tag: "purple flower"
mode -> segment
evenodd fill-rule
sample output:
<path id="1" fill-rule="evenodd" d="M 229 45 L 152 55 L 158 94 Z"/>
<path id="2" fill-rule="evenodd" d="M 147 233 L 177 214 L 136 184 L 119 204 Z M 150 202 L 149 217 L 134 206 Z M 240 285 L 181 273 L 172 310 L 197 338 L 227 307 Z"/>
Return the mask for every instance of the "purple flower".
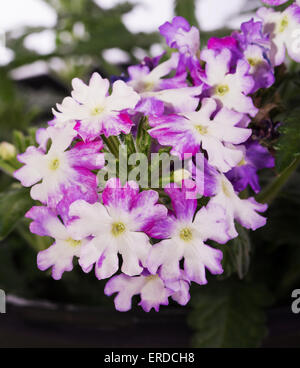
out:
<path id="1" fill-rule="evenodd" d="M 203 73 L 200 63 L 198 59 L 199 54 L 200 50 L 200 39 L 199 30 L 193 26 L 191 27 L 185 18 L 178 16 L 173 18 L 172 22 L 167 22 L 159 27 L 160 32 L 165 38 L 168 45 L 172 48 L 178 49 L 180 56 L 178 66 L 177 73 L 184 73 L 188 68 L 192 78 L 195 85 L 203 84 L 202 83 L 200 78 Z"/>
<path id="2" fill-rule="evenodd" d="M 267 88 L 274 84 L 275 81 L 274 70 L 266 56 L 265 50 L 261 47 L 256 45 L 249 45 L 244 52 L 244 56 L 245 60 L 249 63 L 250 67 L 249 74 L 253 77 L 255 84 L 253 88 L 252 93 L 256 92 L 259 88 Z"/>
<path id="3" fill-rule="evenodd" d="M 252 76 L 255 83 L 250 93 L 254 93 L 261 88 L 268 88 L 273 84 L 275 80 L 273 68 L 267 56 L 270 46 L 270 42 L 267 35 L 264 35 L 262 30 L 263 26 L 262 22 L 254 22 L 253 19 L 250 21 L 242 24 L 241 28 L 241 32 L 233 32 L 232 36 L 221 38 L 211 38 L 208 42 L 208 49 L 214 50 L 218 55 L 225 49 L 230 50 L 231 54 L 230 64 L 230 73 L 235 73 L 239 60 L 245 60 L 250 66 L 248 74 Z"/>
<path id="4" fill-rule="evenodd" d="M 272 6 L 278 6 L 287 2 L 288 1 L 290 0 L 260 0 L 264 3 Z"/>
<path id="5" fill-rule="evenodd" d="M 81 247 L 87 243 L 87 239 L 83 239 L 80 241 L 75 240 L 72 238 L 68 227 L 64 225 L 50 209 L 42 206 L 36 206 L 30 209 L 25 216 L 33 220 L 30 225 L 31 232 L 40 236 L 49 236 L 55 239 L 55 241 L 49 248 L 38 253 L 37 260 L 38 268 L 43 271 L 47 270 L 48 268 L 52 268 L 52 277 L 56 280 L 61 279 L 63 273 L 67 271 L 72 271 L 73 267 L 73 257 L 79 257 L 80 253 Z"/>
<path id="6" fill-rule="evenodd" d="M 234 168 L 226 174 L 227 178 L 230 180 L 234 187 L 235 191 L 240 192 L 244 190 L 249 184 L 256 194 L 261 190 L 259 182 L 257 171 L 264 168 L 271 168 L 275 166 L 275 161 L 272 155 L 268 151 L 265 147 L 261 146 L 258 142 L 250 141 L 243 146 L 237 147 L 243 154 L 243 158 L 237 167 Z"/>
<path id="7" fill-rule="evenodd" d="M 186 19 L 182 17 L 178 16 L 173 18 L 172 22 L 167 22 L 159 27 L 160 33 L 164 36 L 169 47 L 178 49 L 179 52 L 183 54 L 194 55 L 198 52 L 200 47 L 200 43 L 199 30 L 193 26 L 191 27 Z"/>
<path id="8" fill-rule="evenodd" d="M 269 36 L 263 32 L 263 23 L 260 21 L 256 22 L 252 19 L 248 21 L 241 24 L 241 32 L 235 31 L 232 33 L 232 37 L 237 40 L 238 46 L 242 51 L 246 50 L 249 45 L 255 45 L 260 46 L 267 50 L 271 49 L 270 48 L 270 43 Z"/>
<path id="9" fill-rule="evenodd" d="M 200 151 L 200 146 L 207 152 L 209 163 L 224 172 L 228 171 L 238 163 L 242 158 L 241 153 L 234 149 L 230 148 L 227 144 L 238 144 L 246 141 L 252 133 L 250 129 L 241 128 L 236 126 L 242 119 L 244 115 L 223 107 L 215 116 L 214 114 L 217 110 L 217 104 L 214 99 L 203 99 L 201 109 L 198 111 L 183 113 L 176 115 L 166 115 L 159 117 L 149 117 L 149 123 L 153 128 L 148 131 L 150 135 L 158 140 L 161 145 L 172 146 L 171 154 L 178 155 L 183 158 L 187 153 L 194 155 Z"/>
<path id="10" fill-rule="evenodd" d="M 171 288 L 157 275 L 152 275 L 145 270 L 142 275 L 135 277 L 130 277 L 124 274 L 118 275 L 110 279 L 106 285 L 104 290 L 105 294 L 109 296 L 115 293 L 118 293 L 114 300 L 116 309 L 121 312 L 125 312 L 131 309 L 132 297 L 139 294 L 141 299 L 139 305 L 141 305 L 145 312 L 149 312 L 153 307 L 158 313 L 160 305 L 169 305 L 168 298 L 170 297 L 181 305 L 186 305 L 190 299 L 189 290 L 189 282 L 183 278 L 176 283 L 177 288 Z"/>
<path id="11" fill-rule="evenodd" d="M 158 221 L 155 226 L 151 229 L 151 236 L 155 238 L 164 239 L 152 247 L 147 263 L 147 268 L 152 274 L 156 274 L 158 270 L 163 280 L 168 281 L 175 281 L 179 279 L 181 274 L 180 261 L 184 259 L 183 271 L 188 280 L 203 284 L 207 283 L 205 272 L 206 267 L 212 274 L 221 274 L 223 271 L 221 263 L 222 257 L 222 251 L 210 247 L 204 243 L 208 238 L 225 244 L 229 239 L 226 229 L 225 220 L 226 212 L 219 206 L 202 207 L 196 214 L 197 204 L 197 199 L 187 199 L 187 190 L 193 183 L 184 180 L 182 189 L 174 184 L 165 190 L 171 199 L 174 212 L 168 216 L 168 221 L 164 221 L 164 227 Z"/>
<path id="12" fill-rule="evenodd" d="M 275 81 L 274 70 L 269 59 L 269 52 L 271 45 L 269 38 L 269 36 L 263 33 L 263 26 L 262 22 L 254 22 L 253 19 L 248 22 L 243 23 L 241 26 L 241 32 L 233 32 L 232 37 L 236 39 L 238 48 L 240 53 L 238 57 L 243 59 L 249 63 L 250 67 L 249 74 L 253 77 L 255 84 L 253 87 L 252 94 L 261 88 L 269 88 Z"/>
<path id="13" fill-rule="evenodd" d="M 127 84 L 140 94 L 141 100 L 135 108 L 135 111 L 153 115 L 161 115 L 166 112 L 190 111 L 197 106 L 199 99 L 195 97 L 202 93 L 202 86 L 194 87 L 188 87 L 185 71 L 180 72 L 176 72 L 175 76 L 170 78 L 164 78 L 174 70 L 178 69 L 179 57 L 179 53 L 173 53 L 170 59 L 156 66 L 152 70 L 145 62 L 140 65 L 132 66 L 128 68 L 130 79 Z"/>
<path id="14" fill-rule="evenodd" d="M 243 58 L 243 54 L 239 48 L 238 43 L 236 39 L 230 36 L 226 36 L 228 37 L 219 38 L 213 37 L 208 40 L 208 44 L 207 45 L 208 49 L 214 50 L 217 54 L 221 53 L 223 51 L 222 50 L 226 49 L 230 50 L 231 54 L 230 67 L 230 72 L 234 72 L 236 69 L 237 62 L 238 60 Z"/>
<path id="15" fill-rule="evenodd" d="M 185 87 L 187 86 L 186 78 L 186 74 L 176 75 L 171 78 L 164 78 L 172 71 L 177 69 L 179 60 L 179 54 L 173 53 L 169 60 L 157 65 L 153 68 L 149 67 L 149 65 L 144 62 L 139 65 L 130 66 L 128 69 L 128 73 L 130 78 L 127 84 L 132 87 L 135 91 L 141 94 L 148 92 L 154 92 L 167 89 Z"/>
<path id="16" fill-rule="evenodd" d="M 158 196 L 157 192 L 150 190 L 139 193 L 139 188 L 136 182 L 127 182 L 123 187 L 118 179 L 113 178 L 108 181 L 102 195 L 103 204 L 98 202 L 91 204 L 81 200 L 73 203 L 70 208 L 70 215 L 77 217 L 70 225 L 72 235 L 77 241 L 91 236 L 92 238 L 81 251 L 79 263 L 85 272 L 89 272 L 95 263 L 95 272 L 98 279 L 108 278 L 118 271 L 119 266 L 118 253 L 122 255 L 123 262 L 122 267 L 122 272 L 130 276 L 139 275 L 143 269 L 141 265 L 145 263 L 151 246 L 148 236 L 144 234 L 149 232 L 155 219 L 163 222 L 167 214 L 167 209 L 162 205 L 156 204 L 158 200 Z"/>
<path id="17" fill-rule="evenodd" d="M 18 155 L 18 160 L 25 165 L 14 173 L 14 177 L 21 181 L 22 185 L 26 187 L 31 187 L 31 197 L 36 200 L 48 205 L 50 209 L 57 212 L 65 218 L 67 218 L 68 208 L 71 202 L 79 199 L 83 199 L 92 203 L 98 200 L 96 175 L 91 170 L 99 169 L 103 167 L 105 163 L 104 154 L 99 152 L 103 146 L 102 141 L 98 140 L 93 142 L 87 143 L 80 142 L 76 143 L 74 147 L 68 150 L 77 133 L 73 128 L 71 124 L 64 128 L 50 127 L 45 131 L 38 132 L 38 140 L 42 143 L 41 147 L 37 148 L 33 146 L 28 147 L 25 153 Z M 48 152 L 46 152 L 46 143 L 51 139 L 51 146 Z"/>

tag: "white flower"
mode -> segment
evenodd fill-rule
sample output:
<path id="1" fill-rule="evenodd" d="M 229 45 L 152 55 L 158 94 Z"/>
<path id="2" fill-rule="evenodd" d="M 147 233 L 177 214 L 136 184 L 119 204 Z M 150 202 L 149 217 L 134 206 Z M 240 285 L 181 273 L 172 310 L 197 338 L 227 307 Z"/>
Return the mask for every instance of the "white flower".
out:
<path id="1" fill-rule="evenodd" d="M 63 125 L 67 122 L 72 121 L 79 121 L 78 133 L 86 140 L 92 140 L 101 134 L 105 134 L 105 136 L 118 135 L 122 132 L 128 134 L 133 124 L 130 119 L 128 114 L 123 110 L 133 109 L 136 105 L 140 98 L 136 92 L 124 82 L 119 80 L 113 83 L 111 95 L 108 95 L 109 85 L 109 81 L 101 77 L 98 73 L 94 73 L 90 80 L 89 85 L 87 85 L 77 78 L 73 79 L 72 84 L 73 88 L 72 97 L 66 97 L 61 104 L 57 104 L 58 112 L 53 109 L 53 113 L 56 117 L 56 124 Z"/>
<path id="2" fill-rule="evenodd" d="M 223 174 L 219 174 L 217 179 L 216 192 L 217 194 L 213 197 L 211 199 L 208 206 L 217 204 L 223 207 L 226 212 L 226 216 L 225 218 L 228 225 L 228 231 L 231 238 L 235 238 L 238 234 L 235 228 L 234 220 L 236 220 L 243 226 L 248 229 L 256 230 L 256 229 L 265 225 L 267 220 L 256 212 L 266 212 L 267 205 L 256 202 L 254 198 L 244 199 L 239 198 L 238 194 L 234 190 L 233 186 L 229 180 Z"/>
<path id="3" fill-rule="evenodd" d="M 293 4 L 284 11 L 282 12 L 277 12 L 273 9 L 265 8 L 259 8 L 257 15 L 263 20 L 264 26 L 264 32 L 270 35 L 271 44 L 270 57 L 271 61 L 274 66 L 278 66 L 284 62 L 286 50 L 291 58 L 300 63 L 300 45 L 299 41 L 300 37 L 300 6 Z"/>

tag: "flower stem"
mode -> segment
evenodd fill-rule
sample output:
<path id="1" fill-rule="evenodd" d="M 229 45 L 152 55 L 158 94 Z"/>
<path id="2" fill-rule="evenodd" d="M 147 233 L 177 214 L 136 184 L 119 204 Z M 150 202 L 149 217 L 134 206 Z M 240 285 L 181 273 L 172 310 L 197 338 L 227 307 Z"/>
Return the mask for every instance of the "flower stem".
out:
<path id="1" fill-rule="evenodd" d="M 265 203 L 270 204 L 276 197 L 287 182 L 292 174 L 293 174 L 299 165 L 300 163 L 300 155 L 293 160 L 293 162 L 274 179 L 272 183 L 271 183 L 256 196 L 256 200 L 261 203 Z"/>
<path id="2" fill-rule="evenodd" d="M 117 136 L 111 136 L 108 138 L 103 135 L 101 135 L 101 137 L 104 142 L 108 148 L 111 153 L 118 159 L 119 157 L 119 150 L 120 142 Z"/>

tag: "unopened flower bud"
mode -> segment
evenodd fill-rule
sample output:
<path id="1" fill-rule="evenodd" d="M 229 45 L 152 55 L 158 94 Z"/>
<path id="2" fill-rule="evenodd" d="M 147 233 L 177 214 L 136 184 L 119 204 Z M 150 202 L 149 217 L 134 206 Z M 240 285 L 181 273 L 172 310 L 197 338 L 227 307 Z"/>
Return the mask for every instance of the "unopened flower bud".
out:
<path id="1" fill-rule="evenodd" d="M 179 183 L 180 183 L 184 180 L 189 179 L 191 175 L 190 172 L 184 169 L 179 169 L 175 171 L 174 172 L 174 182 Z"/>
<path id="2" fill-rule="evenodd" d="M 4 160 L 9 160 L 15 157 L 16 155 L 16 148 L 11 144 L 7 142 L 1 142 L 0 145 L 0 158 Z"/>

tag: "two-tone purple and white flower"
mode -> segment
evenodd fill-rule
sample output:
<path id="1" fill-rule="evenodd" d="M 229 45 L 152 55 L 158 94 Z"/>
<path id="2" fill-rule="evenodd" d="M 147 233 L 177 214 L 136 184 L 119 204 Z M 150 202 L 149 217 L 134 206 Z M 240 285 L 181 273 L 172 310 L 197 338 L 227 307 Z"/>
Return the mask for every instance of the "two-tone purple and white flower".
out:
<path id="1" fill-rule="evenodd" d="M 69 125 L 61 128 L 51 126 L 43 132 L 43 139 L 38 133 L 38 140 L 43 144 L 39 147 L 31 146 L 22 154 L 18 155 L 18 160 L 25 165 L 14 173 L 15 178 L 19 180 L 24 187 L 31 187 L 31 197 L 45 204 L 51 209 L 66 218 L 69 206 L 74 200 L 83 199 L 92 203 L 97 201 L 98 197 L 97 188 L 97 180 L 96 176 L 92 171 L 103 167 L 105 163 L 104 154 L 99 152 L 103 148 L 102 140 L 97 140 L 92 142 L 86 143 L 79 141 L 70 149 L 71 144 L 78 134 L 73 128 L 74 124 Z M 47 152 L 46 146 L 51 138 L 51 146 Z"/>
<path id="2" fill-rule="evenodd" d="M 140 99 L 140 96 L 129 86 L 121 80 L 115 81 L 112 86 L 112 93 L 108 95 L 109 87 L 109 79 L 104 79 L 97 73 L 93 73 L 88 86 L 78 78 L 73 79 L 72 84 L 73 88 L 72 97 L 66 97 L 61 104 L 57 104 L 57 111 L 53 109 L 53 113 L 56 118 L 56 124 L 60 126 L 76 121 L 77 122 L 76 129 L 82 138 L 89 141 L 93 140 L 103 133 L 106 137 L 119 135 L 121 133 L 129 134 L 133 124 L 127 111 L 134 108 Z"/>
<path id="3" fill-rule="evenodd" d="M 260 215 L 259 213 L 265 212 L 268 206 L 265 204 L 258 203 L 253 197 L 246 199 L 241 199 L 235 191 L 233 186 L 223 173 L 217 173 L 216 176 L 214 196 L 209 200 L 209 205 L 218 205 L 222 207 L 226 213 L 225 219 L 228 227 L 228 233 L 231 238 L 235 238 L 238 234 L 235 227 L 235 220 L 241 224 L 244 228 L 255 230 L 266 225 L 266 218 Z"/>
<path id="4" fill-rule="evenodd" d="M 257 13 L 258 17 L 263 20 L 263 30 L 270 38 L 271 43 L 270 58 L 273 66 L 277 66 L 283 63 L 287 52 L 290 57 L 297 62 L 300 62 L 300 33 L 299 29 L 300 25 L 300 4 L 293 4 L 282 12 L 278 12 L 273 9 L 264 7 L 259 9 Z"/>
<path id="5" fill-rule="evenodd" d="M 102 195 L 103 204 L 99 202 L 90 204 L 82 200 L 74 202 L 70 207 L 70 216 L 76 217 L 70 225 L 72 236 L 77 240 L 85 239 L 87 237 L 92 237 L 90 241 L 82 248 L 79 263 L 85 272 L 89 272 L 95 264 L 95 272 L 98 279 L 108 278 L 117 272 L 119 268 L 119 263 L 118 254 L 122 255 L 123 263 L 121 269 L 123 273 L 130 276 L 139 275 L 142 271 L 150 250 L 151 246 L 148 235 L 154 221 L 160 220 L 162 223 L 167 216 L 167 210 L 163 205 L 157 204 L 158 198 L 157 192 L 151 190 L 139 192 L 139 188 L 136 182 L 127 182 L 123 187 L 118 179 L 113 178 L 108 181 Z"/>
<path id="6" fill-rule="evenodd" d="M 248 184 L 252 188 L 255 193 L 257 193 L 261 190 L 258 176 L 257 171 L 266 168 L 270 168 L 274 167 L 275 163 L 274 157 L 269 153 L 268 149 L 259 144 L 257 141 L 253 141 L 249 140 L 245 145 L 237 146 L 236 145 L 236 149 L 240 150 L 243 154 L 243 158 L 238 165 L 228 172 L 226 174 L 227 178 L 230 180 L 233 185 L 236 192 L 240 192 L 247 188 Z"/>
<path id="7" fill-rule="evenodd" d="M 186 19 L 180 16 L 178 16 L 173 18 L 172 22 L 166 22 L 161 26 L 159 28 L 161 35 L 165 37 L 167 45 L 172 48 L 178 50 L 180 57 L 178 65 L 177 73 L 181 73 L 186 72 L 187 68 L 189 70 L 192 78 L 196 85 L 198 85 L 200 81 L 199 76 L 203 72 L 199 61 L 200 47 L 200 37 L 199 30 L 195 26 L 191 26 Z"/>
<path id="8" fill-rule="evenodd" d="M 148 132 L 154 138 L 156 138 L 161 145 L 172 146 L 171 154 L 178 155 L 183 158 L 188 154 L 194 155 L 200 151 L 200 147 L 207 152 L 209 163 L 223 172 L 227 172 L 241 161 L 242 156 L 241 152 L 229 146 L 229 144 L 239 144 L 246 141 L 251 134 L 251 130 L 237 126 L 243 118 L 243 114 L 222 107 L 216 114 L 217 104 L 215 100 L 211 98 L 202 99 L 202 105 L 199 111 L 181 113 L 176 115 L 166 115 L 159 117 L 149 117 L 149 123 L 152 128 Z"/>
<path id="9" fill-rule="evenodd" d="M 151 230 L 151 237 L 163 240 L 152 247 L 147 263 L 148 270 L 153 274 L 159 273 L 162 279 L 169 282 L 173 282 L 180 279 L 182 271 L 180 267 L 180 260 L 184 260 L 183 270 L 186 277 L 189 281 L 193 281 L 199 284 L 207 284 L 205 268 L 209 269 L 212 274 L 221 274 L 223 271 L 221 263 L 222 257 L 222 252 L 203 243 L 208 239 L 214 240 L 220 243 L 226 243 L 229 239 L 225 220 L 226 214 L 222 207 L 217 205 L 213 205 L 208 207 L 202 207 L 197 213 L 197 199 L 187 199 L 187 189 L 192 184 L 185 180 L 181 189 L 175 184 L 170 185 L 170 188 L 165 188 L 166 193 L 170 196 L 172 203 L 173 211 L 163 225 L 157 222 Z"/>
<path id="10" fill-rule="evenodd" d="M 201 54 L 201 59 L 206 62 L 205 71 L 205 76 L 202 81 L 208 86 L 206 93 L 217 101 L 219 105 L 241 113 L 248 114 L 253 117 L 257 114 L 258 110 L 254 105 L 252 99 L 249 95 L 253 90 L 255 82 L 251 76 L 249 75 L 250 67 L 249 63 L 242 59 L 238 60 L 235 72 L 231 74 L 230 70 L 232 54 L 230 50 L 225 47 L 220 53 L 212 49 L 204 49 Z"/>
<path id="11" fill-rule="evenodd" d="M 125 312 L 131 309 L 132 303 L 132 297 L 135 295 L 140 295 L 141 300 L 139 304 L 145 312 L 149 312 L 152 308 L 158 312 L 160 305 L 168 305 L 169 303 L 168 298 L 170 297 L 181 305 L 186 305 L 190 299 L 189 288 L 189 282 L 183 278 L 176 283 L 176 287 L 171 286 L 166 284 L 159 275 L 152 275 L 145 269 L 140 276 L 132 277 L 122 274 L 112 277 L 105 286 L 105 294 L 109 296 L 115 293 L 118 293 L 114 300 L 115 306 L 118 311 Z"/>
<path id="12" fill-rule="evenodd" d="M 46 207 L 42 206 L 36 206 L 27 212 L 26 217 L 33 220 L 30 225 L 30 230 L 31 232 L 40 236 L 48 236 L 54 238 L 55 242 L 47 249 L 39 252 L 37 258 L 37 264 L 39 269 L 44 271 L 52 267 L 52 276 L 55 280 L 59 280 L 65 271 L 72 271 L 73 267 L 73 257 L 79 257 L 81 248 L 87 243 L 88 239 L 83 239 L 79 241 L 72 238 L 68 226 L 65 226 L 59 219 L 53 211 Z"/>

